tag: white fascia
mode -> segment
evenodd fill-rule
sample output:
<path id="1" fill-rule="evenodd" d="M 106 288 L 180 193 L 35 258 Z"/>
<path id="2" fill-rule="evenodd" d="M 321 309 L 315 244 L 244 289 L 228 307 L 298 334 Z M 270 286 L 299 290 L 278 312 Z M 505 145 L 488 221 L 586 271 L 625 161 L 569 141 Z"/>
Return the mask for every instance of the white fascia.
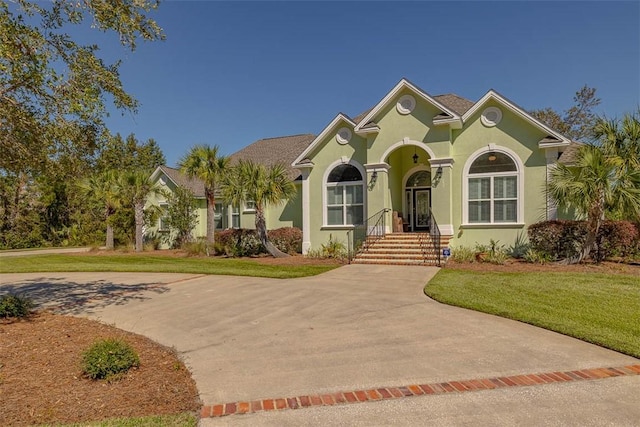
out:
<path id="1" fill-rule="evenodd" d="M 297 164 L 309 155 L 329 134 L 341 121 L 345 122 L 353 128 L 354 128 L 355 124 L 349 117 L 342 113 L 339 113 L 323 130 L 302 153 L 292 162 L 291 166 L 297 168 L 302 165 Z"/>
<path id="2" fill-rule="evenodd" d="M 569 145 L 571 141 L 567 138 L 538 120 L 509 100 L 492 89 L 491 89 L 462 116 L 462 122 L 464 123 L 490 100 L 493 99 L 517 115 L 533 124 L 535 126 L 558 139 L 561 142 L 555 143 L 547 143 L 539 144 L 539 148 L 550 147 L 563 147 Z"/>
<path id="3" fill-rule="evenodd" d="M 408 89 L 415 95 L 421 99 L 433 105 L 442 111 L 456 119 L 460 119 L 460 116 L 427 94 L 407 80 L 403 78 L 396 85 L 354 128 L 355 133 L 366 132 L 362 127 L 371 121 L 381 109 L 385 108 L 397 95 L 402 89 Z"/>

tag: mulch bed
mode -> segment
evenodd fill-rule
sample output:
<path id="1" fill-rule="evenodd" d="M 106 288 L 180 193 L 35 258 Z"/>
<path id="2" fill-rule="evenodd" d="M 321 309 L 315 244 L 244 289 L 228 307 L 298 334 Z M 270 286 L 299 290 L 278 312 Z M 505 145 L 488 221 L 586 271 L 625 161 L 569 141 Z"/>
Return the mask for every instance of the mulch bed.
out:
<path id="1" fill-rule="evenodd" d="M 200 407 L 197 389 L 190 373 L 173 350 L 162 346 L 142 336 L 127 332 L 91 320 L 43 312 L 35 315 L 29 319 L 11 322 L 0 320 L 0 426 L 24 426 L 45 423 L 63 423 L 97 421 L 107 418 L 198 412 Z M 104 338 L 121 338 L 130 343 L 140 356 L 140 367 L 132 369 L 121 378 L 111 382 L 90 380 L 82 375 L 80 364 L 82 354 L 95 340 Z"/>
<path id="2" fill-rule="evenodd" d="M 591 263 L 584 263 L 572 265 L 565 265 L 556 263 L 536 264 L 528 263 L 518 260 L 509 260 L 503 265 L 492 264 L 487 262 L 459 263 L 449 260 L 444 268 L 483 272 L 487 271 L 496 272 L 556 272 L 560 273 L 565 272 L 602 274 L 620 274 L 640 276 L 640 264 L 635 264 L 612 262 L 603 262 L 599 264 Z"/>

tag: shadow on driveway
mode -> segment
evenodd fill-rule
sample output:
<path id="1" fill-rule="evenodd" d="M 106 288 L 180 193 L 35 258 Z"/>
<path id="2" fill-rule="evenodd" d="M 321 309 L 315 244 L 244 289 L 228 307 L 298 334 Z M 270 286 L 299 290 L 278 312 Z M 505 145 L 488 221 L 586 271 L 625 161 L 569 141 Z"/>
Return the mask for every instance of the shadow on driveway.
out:
<path id="1" fill-rule="evenodd" d="M 0 295 L 7 294 L 13 294 L 31 298 L 37 309 L 48 309 L 60 314 L 90 314 L 96 309 L 105 307 L 109 305 L 123 305 L 132 300 L 145 300 L 152 297 L 147 293 L 159 294 L 166 293 L 169 289 L 165 284 L 151 283 L 128 284 L 116 283 L 106 280 L 97 280 L 79 283 L 60 277 L 42 277 L 24 280 L 14 283 L 0 284 Z"/>

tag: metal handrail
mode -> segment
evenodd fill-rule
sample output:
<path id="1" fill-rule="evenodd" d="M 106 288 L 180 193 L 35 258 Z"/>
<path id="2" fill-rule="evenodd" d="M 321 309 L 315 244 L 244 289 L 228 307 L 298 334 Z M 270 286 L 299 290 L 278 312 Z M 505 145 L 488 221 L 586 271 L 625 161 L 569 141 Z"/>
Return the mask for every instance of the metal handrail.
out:
<path id="1" fill-rule="evenodd" d="M 429 213 L 429 233 L 435 253 L 437 266 L 441 266 L 441 233 L 435 217 L 430 208 Z M 424 260 L 426 263 L 426 251 L 421 240 L 421 246 L 423 249 L 423 254 Z"/>
<path id="2" fill-rule="evenodd" d="M 391 210 L 388 208 L 384 208 L 373 215 L 361 223 L 356 225 L 352 229 L 347 232 L 348 254 L 348 262 L 350 263 L 360 251 L 366 251 L 373 243 L 385 236 L 386 230 L 386 214 Z M 368 225 L 372 223 L 374 225 Z"/>

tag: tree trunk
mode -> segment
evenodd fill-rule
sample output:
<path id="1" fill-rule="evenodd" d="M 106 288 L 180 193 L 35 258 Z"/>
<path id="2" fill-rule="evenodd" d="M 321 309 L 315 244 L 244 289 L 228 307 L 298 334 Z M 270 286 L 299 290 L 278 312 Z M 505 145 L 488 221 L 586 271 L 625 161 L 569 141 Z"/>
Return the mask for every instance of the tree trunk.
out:
<path id="1" fill-rule="evenodd" d="M 276 258 L 280 258 L 289 257 L 289 255 L 281 251 L 274 245 L 269 241 L 266 228 L 266 223 L 262 206 L 260 206 L 256 203 L 255 223 L 258 236 L 261 242 L 269 254 Z"/>
<path id="2" fill-rule="evenodd" d="M 215 197 L 213 189 L 206 189 L 207 206 L 206 231 L 206 236 L 207 244 L 213 249 L 215 241 Z M 215 253 L 212 249 L 210 253 Z M 209 254 L 209 248 L 206 253 Z"/>
<path id="3" fill-rule="evenodd" d="M 135 226 L 135 252 L 143 252 L 143 238 L 144 216 L 144 201 L 137 201 L 134 206 Z"/>
<path id="4" fill-rule="evenodd" d="M 604 216 L 604 196 L 601 197 L 601 202 L 590 210 L 587 221 L 587 233 L 584 244 L 579 252 L 576 256 L 568 258 L 560 262 L 560 264 L 576 264 L 581 262 L 586 259 L 595 247 L 598 235 Z"/>
<path id="5" fill-rule="evenodd" d="M 106 232 L 106 240 L 105 245 L 107 250 L 113 250 L 114 248 L 114 233 L 113 226 L 110 224 L 111 210 L 108 206 L 105 210 L 106 210 L 105 217 L 106 215 L 106 225 L 107 223 Z"/>

